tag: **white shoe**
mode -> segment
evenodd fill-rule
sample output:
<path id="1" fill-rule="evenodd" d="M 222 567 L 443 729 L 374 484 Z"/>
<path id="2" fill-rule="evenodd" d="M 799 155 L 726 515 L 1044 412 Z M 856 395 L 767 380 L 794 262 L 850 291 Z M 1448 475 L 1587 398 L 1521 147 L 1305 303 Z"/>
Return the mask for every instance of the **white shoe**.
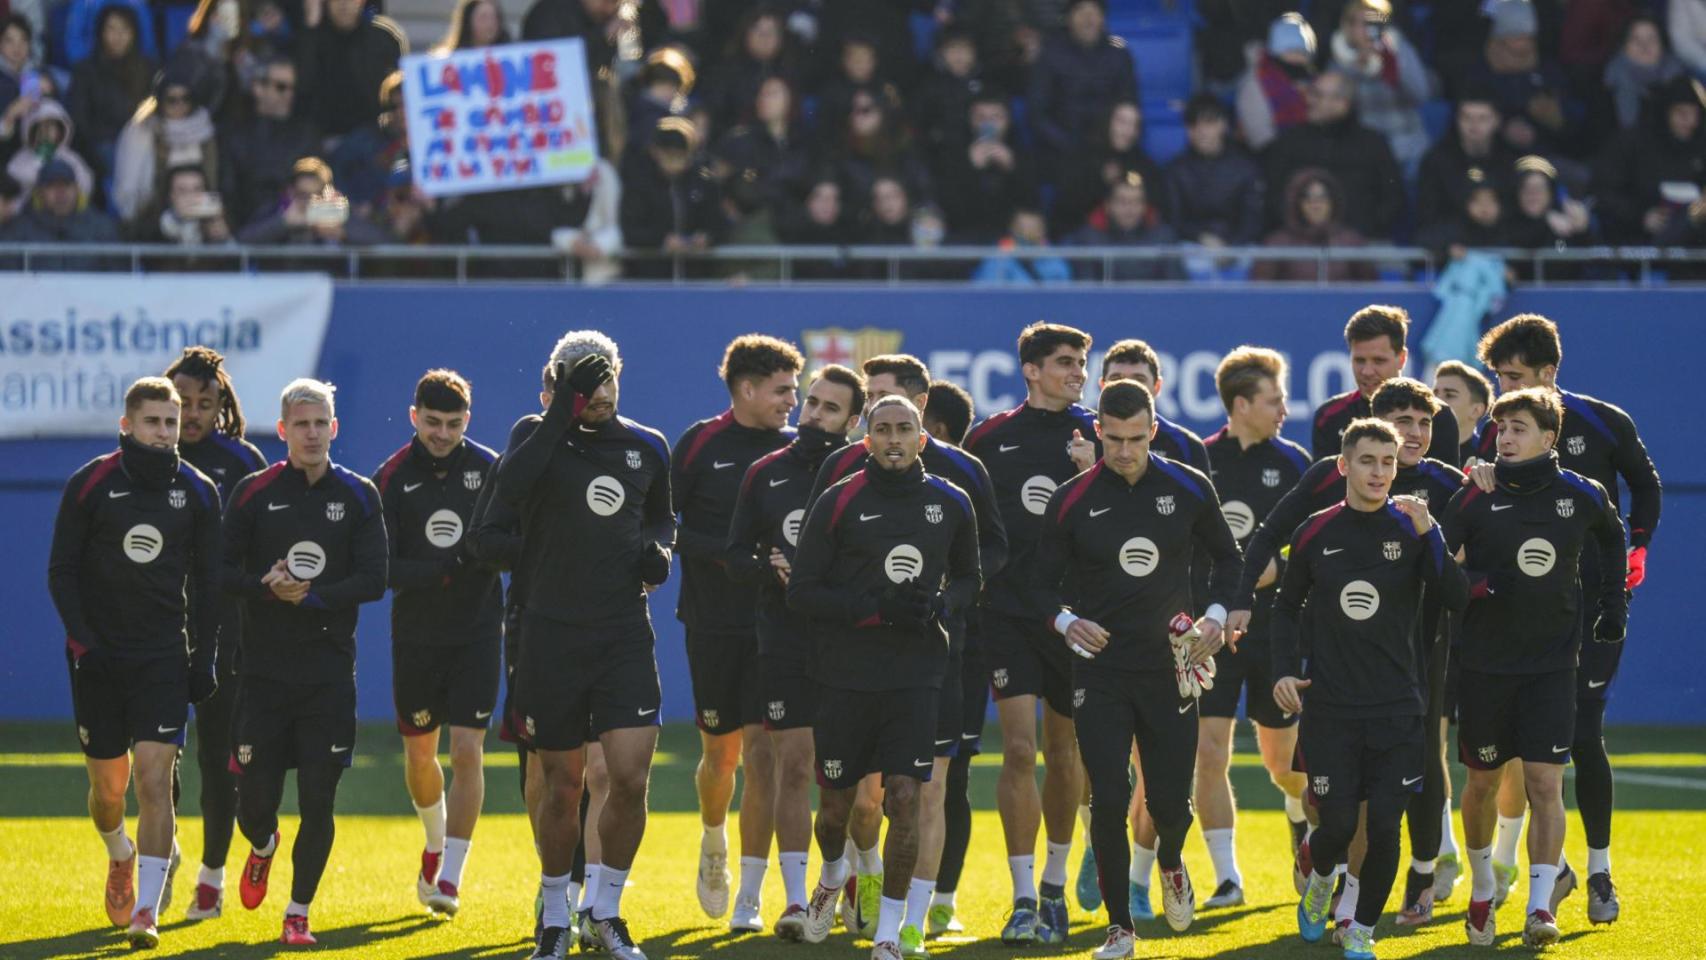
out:
<path id="1" fill-rule="evenodd" d="M 1103 945 L 1095 950 L 1092 955 L 1092 960 L 1130 960 L 1134 955 L 1134 945 L 1136 938 L 1134 932 L 1112 924 L 1107 930 L 1107 937 Z"/>
<path id="2" fill-rule="evenodd" d="M 1449 900 L 1462 872 L 1461 859 L 1455 854 L 1442 854 L 1436 861 L 1433 889 L 1435 903 Z"/>
<path id="3" fill-rule="evenodd" d="M 760 901 L 755 898 L 737 897 L 729 924 L 731 931 L 742 932 L 761 932 L 763 928 Z"/>
<path id="4" fill-rule="evenodd" d="M 613 960 L 646 960 L 645 956 L 629 934 L 626 924 L 619 916 L 602 920 L 595 920 L 594 925 L 600 941 Z"/>
<path id="5" fill-rule="evenodd" d="M 904 960 L 898 941 L 883 941 L 874 944 L 870 956 L 870 960 Z"/>
<path id="6" fill-rule="evenodd" d="M 729 909 L 731 875 L 728 869 L 726 852 L 710 852 L 701 850 L 696 889 L 699 904 L 706 915 L 712 918 L 722 917 Z"/>
<path id="7" fill-rule="evenodd" d="M 1176 932 L 1183 932 L 1189 928 L 1194 918 L 1195 906 L 1194 891 L 1186 867 L 1182 863 L 1177 870 L 1161 869 L 1161 880 L 1163 905 L 1167 924 Z"/>
<path id="8" fill-rule="evenodd" d="M 1560 936 L 1560 932 L 1555 920 L 1549 912 L 1542 910 L 1534 910 L 1527 917 L 1522 938 L 1523 945 L 1533 948 L 1545 947 L 1557 942 Z"/>
<path id="9" fill-rule="evenodd" d="M 838 887 L 826 887 L 819 883 L 815 888 L 807 906 L 803 932 L 803 939 L 809 943 L 822 943 L 830 933 L 835 919 L 837 901 L 842 889 Z"/>

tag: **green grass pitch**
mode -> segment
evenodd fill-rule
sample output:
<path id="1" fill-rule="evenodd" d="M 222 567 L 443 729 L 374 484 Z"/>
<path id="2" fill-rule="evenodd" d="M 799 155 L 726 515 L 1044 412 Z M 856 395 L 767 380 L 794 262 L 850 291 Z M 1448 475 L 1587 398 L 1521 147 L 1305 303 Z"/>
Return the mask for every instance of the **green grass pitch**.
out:
<path id="1" fill-rule="evenodd" d="M 355 766 L 342 783 L 336 846 L 312 913 L 320 957 L 368 960 L 527 957 L 537 866 L 518 794 L 514 754 L 493 738 L 489 743 L 486 804 L 464 879 L 462 913 L 451 922 L 429 918 L 414 900 L 413 883 L 422 837 L 402 786 L 400 745 L 389 726 L 364 727 Z M 1609 737 L 1619 779 L 1614 861 L 1624 912 L 1615 927 L 1589 928 L 1580 891 L 1561 908 L 1564 941 L 1547 952 L 1566 958 L 1706 958 L 1706 925 L 1694 911 L 1706 894 L 1706 734 L 1695 728 L 1620 728 Z M 100 907 L 105 860 L 83 809 L 86 783 L 69 724 L 0 726 L 0 959 L 106 957 L 130 952 Z M 760 960 L 864 957 L 869 949 L 839 930 L 822 946 L 784 944 L 767 935 L 731 936 L 724 923 L 703 917 L 692 892 L 699 835 L 692 785 L 698 742 L 690 727 L 666 727 L 652 781 L 652 816 L 623 910 L 650 960 L 705 957 Z M 1137 957 L 1337 957 L 1338 949 L 1297 939 L 1282 812 L 1243 731 L 1233 776 L 1243 807 L 1237 843 L 1250 904 L 1234 910 L 1200 914 L 1190 932 L 1176 936 L 1160 921 L 1140 925 Z M 1103 919 L 1073 907 L 1073 936 L 1064 947 L 1012 950 L 995 940 L 1007 908 L 1008 882 L 993 794 L 999 753 L 981 756 L 973 771 L 974 834 L 959 900 L 966 937 L 932 944 L 933 956 L 966 960 L 1029 955 L 1085 957 L 1101 940 Z M 156 956 L 260 958 L 292 953 L 276 943 L 292 870 L 286 855 L 273 872 L 269 901 L 255 913 L 242 910 L 234 887 L 247 847 L 239 835 L 231 855 L 225 916 L 195 925 L 183 921 L 202 841 L 195 811 L 196 773 L 187 763 L 179 833 L 185 861 Z M 1486 956 L 1466 946 L 1461 926 L 1467 879 L 1430 927 L 1401 933 L 1386 922 L 1377 930 L 1380 958 Z M 1524 894 L 1520 887 L 1500 914 L 1500 951 L 1526 953 L 1518 938 Z M 1214 881 L 1202 842 L 1193 834 L 1185 854 L 1202 899 Z M 780 875 L 773 866 L 764 891 L 767 923 L 782 907 Z M 1566 851 L 1579 869 L 1586 859 L 1578 822 L 1572 814 Z M 287 846 L 295 830 L 289 815 L 283 826 Z M 1083 838 L 1075 837 L 1074 871 Z"/>

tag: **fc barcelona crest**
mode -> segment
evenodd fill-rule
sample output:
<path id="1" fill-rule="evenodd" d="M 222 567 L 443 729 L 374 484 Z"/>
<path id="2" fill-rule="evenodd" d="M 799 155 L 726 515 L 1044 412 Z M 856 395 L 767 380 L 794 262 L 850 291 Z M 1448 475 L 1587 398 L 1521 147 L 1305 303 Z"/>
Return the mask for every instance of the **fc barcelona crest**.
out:
<path id="1" fill-rule="evenodd" d="M 777 701 L 769 701 L 767 707 L 767 716 L 773 722 L 781 722 L 785 717 L 786 712 L 785 701 L 775 700 Z"/>
<path id="2" fill-rule="evenodd" d="M 1555 504 L 1558 515 L 1562 518 L 1569 518 L 1573 516 L 1575 504 L 1573 498 L 1559 498 Z"/>
<path id="3" fill-rule="evenodd" d="M 238 746 L 236 757 L 239 764 L 245 766 L 251 762 L 253 749 L 252 745 L 246 744 Z"/>
<path id="4" fill-rule="evenodd" d="M 925 506 L 925 516 L 927 521 L 932 524 L 938 524 L 942 522 L 944 514 L 941 505 L 932 503 Z"/>
<path id="5" fill-rule="evenodd" d="M 469 470 L 464 472 L 463 481 L 465 489 L 472 491 L 477 491 L 481 488 L 483 481 L 483 472 L 476 470 Z"/>
<path id="6" fill-rule="evenodd" d="M 1175 512 L 1176 506 L 1174 495 L 1165 495 L 1156 497 L 1156 508 L 1159 514 L 1166 516 L 1171 515 Z"/>
<path id="7" fill-rule="evenodd" d="M 1585 441 L 1585 437 L 1581 435 L 1575 435 L 1566 439 L 1566 450 L 1573 456 L 1581 456 L 1585 451 L 1586 446 Z"/>
<path id="8" fill-rule="evenodd" d="M 630 470 L 637 470 L 641 468 L 642 464 L 641 452 L 637 449 L 628 449 L 625 455 L 626 464 Z"/>
<path id="9" fill-rule="evenodd" d="M 1385 541 L 1383 544 L 1383 556 L 1389 561 L 1395 561 L 1399 559 L 1401 555 L 1401 545 L 1399 541 Z"/>
<path id="10" fill-rule="evenodd" d="M 841 777 L 843 770 L 842 761 L 835 759 L 829 759 L 824 761 L 824 774 L 826 778 L 833 780 Z"/>
<path id="11" fill-rule="evenodd" d="M 1325 776 L 1316 776 L 1312 778 L 1312 791 L 1316 797 L 1323 797 L 1328 794 L 1330 786 L 1329 777 Z"/>
<path id="12" fill-rule="evenodd" d="M 185 490 L 175 488 L 168 491 L 168 501 L 171 507 L 175 509 L 181 509 L 187 505 L 187 494 Z"/>
<path id="13" fill-rule="evenodd" d="M 1265 487 L 1274 488 L 1280 485 L 1281 481 L 1281 472 L 1276 468 L 1265 468 L 1262 472 L 1262 482 Z"/>
<path id="14" fill-rule="evenodd" d="M 334 522 L 340 521 L 345 516 L 345 506 L 344 502 L 338 501 L 333 502 L 328 502 L 326 506 L 326 515 L 328 520 Z"/>

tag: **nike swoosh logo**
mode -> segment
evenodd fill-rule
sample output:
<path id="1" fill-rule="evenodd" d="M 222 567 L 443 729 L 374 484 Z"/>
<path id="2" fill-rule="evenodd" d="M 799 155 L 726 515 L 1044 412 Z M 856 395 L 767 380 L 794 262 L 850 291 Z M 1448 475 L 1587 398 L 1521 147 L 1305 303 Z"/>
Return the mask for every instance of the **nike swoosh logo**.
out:
<path id="1" fill-rule="evenodd" d="M 915 760 L 913 764 L 916 767 L 927 768 L 933 765 L 931 761 L 921 761 Z"/>
<path id="2" fill-rule="evenodd" d="M 1551 749 L 1554 754 L 1560 754 L 1566 752 L 1570 749 L 1569 746 L 1553 746 Z"/>
<path id="3" fill-rule="evenodd" d="M 773 488 L 787 483 L 792 478 L 783 478 L 781 479 L 771 479 L 769 482 L 769 486 Z"/>
<path id="4" fill-rule="evenodd" d="M 1419 782 L 1424 778 L 1420 776 L 1410 778 L 1404 778 L 1402 781 L 1402 786 L 1407 787 Z"/>
<path id="5" fill-rule="evenodd" d="M 712 464 L 714 470 L 721 470 L 735 465 L 733 461 L 728 462 L 718 461 Z"/>
<path id="6" fill-rule="evenodd" d="M 1184 714 L 1197 705 L 1194 700 L 1181 706 L 1178 711 L 1179 714 Z"/>
<path id="7" fill-rule="evenodd" d="M 1098 510 L 1094 509 L 1088 512 L 1088 517 L 1095 518 L 1110 511 L 1112 508 L 1102 508 Z"/>
<path id="8" fill-rule="evenodd" d="M 954 738 L 949 738 L 944 740 L 942 739 L 936 740 L 935 743 L 938 746 L 946 745 L 954 742 Z"/>
<path id="9" fill-rule="evenodd" d="M 290 504 L 278 504 L 268 502 L 268 511 L 272 512 L 289 508 Z"/>
<path id="10" fill-rule="evenodd" d="M 653 708 L 649 709 L 640 709 L 637 711 L 638 715 L 642 717 L 650 715 L 657 712 L 657 708 Z"/>
<path id="11" fill-rule="evenodd" d="M 1515 504 L 1504 504 L 1502 505 L 1494 505 L 1490 507 L 1491 512 L 1497 512 L 1503 510 L 1509 509 L 1515 506 Z"/>
<path id="12" fill-rule="evenodd" d="M 861 513 L 859 519 L 863 522 L 865 522 L 879 518 L 882 516 L 881 514 L 867 515 Z"/>
<path id="13" fill-rule="evenodd" d="M 998 452 L 1004 453 L 1019 449 L 1020 445 L 1016 444 L 1010 445 L 1002 444 L 998 446 Z"/>
<path id="14" fill-rule="evenodd" d="M 1587 685 L 1589 689 L 1597 689 L 1606 685 L 1609 681 L 1588 681 Z"/>
<path id="15" fill-rule="evenodd" d="M 109 498 L 114 499 L 130 496 L 131 491 L 120 491 L 112 490 L 108 492 Z"/>
<path id="16" fill-rule="evenodd" d="M 173 727 L 157 726 L 157 732 L 161 734 L 168 734 L 173 733 L 180 729 L 179 727 Z"/>
<path id="17" fill-rule="evenodd" d="M 347 752 L 352 748 L 349 746 L 334 746 L 330 747 L 333 754 Z"/>
<path id="18" fill-rule="evenodd" d="M 410 492 L 422 486 L 425 482 L 417 482 L 413 484 L 404 484 L 402 490 L 406 493 Z"/>
<path id="19" fill-rule="evenodd" d="M 488 710 L 489 711 L 477 711 L 474 716 L 478 720 L 483 720 L 488 718 L 492 715 L 492 711 Z"/>
<path id="20" fill-rule="evenodd" d="M 1331 549 L 1325 549 L 1321 552 L 1323 556 L 1329 556 L 1343 551 L 1346 548 L 1333 548 Z"/>

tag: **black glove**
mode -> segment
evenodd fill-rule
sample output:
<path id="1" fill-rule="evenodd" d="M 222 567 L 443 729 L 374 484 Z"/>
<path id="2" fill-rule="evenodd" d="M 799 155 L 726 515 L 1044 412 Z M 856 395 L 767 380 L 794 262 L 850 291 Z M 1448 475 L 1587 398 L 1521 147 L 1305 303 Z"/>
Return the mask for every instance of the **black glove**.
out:
<path id="1" fill-rule="evenodd" d="M 189 699 L 192 704 L 200 704 L 212 697 L 218 688 L 218 682 L 214 672 L 211 667 L 203 668 L 192 665 L 189 675 Z"/>
<path id="2" fill-rule="evenodd" d="M 636 570 L 642 582 L 648 585 L 656 586 L 666 582 L 670 574 L 671 552 L 654 541 L 649 543 L 649 548 L 643 553 Z"/>
<path id="3" fill-rule="evenodd" d="M 1595 642 L 1611 644 L 1620 643 L 1625 639 L 1626 631 L 1626 616 L 1607 613 L 1602 613 L 1596 621 L 1593 632 L 1593 638 Z"/>
<path id="4" fill-rule="evenodd" d="M 588 354 L 578 359 L 573 366 L 559 362 L 553 368 L 553 397 L 545 417 L 559 423 L 566 423 L 579 415 L 590 401 L 591 396 L 612 377 L 613 371 L 608 359 L 599 354 Z"/>
<path id="5" fill-rule="evenodd" d="M 877 596 L 877 610 L 880 620 L 886 624 L 896 626 L 920 626 L 927 623 L 931 614 L 929 602 L 915 584 L 910 582 L 899 584 L 890 584 Z"/>

